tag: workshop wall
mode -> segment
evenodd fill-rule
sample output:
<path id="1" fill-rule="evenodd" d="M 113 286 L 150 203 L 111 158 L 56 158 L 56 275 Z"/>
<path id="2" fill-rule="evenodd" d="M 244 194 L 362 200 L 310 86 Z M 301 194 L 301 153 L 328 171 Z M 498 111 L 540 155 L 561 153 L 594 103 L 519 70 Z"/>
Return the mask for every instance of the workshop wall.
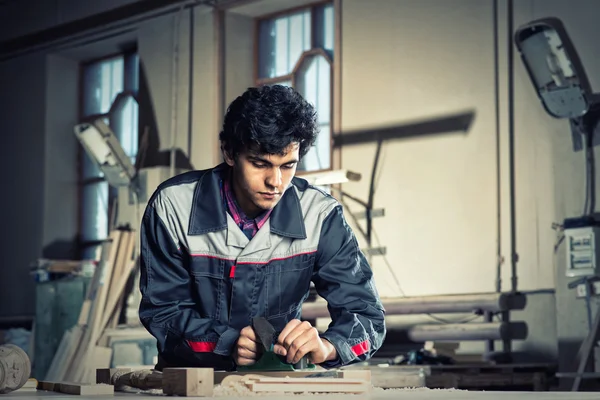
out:
<path id="1" fill-rule="evenodd" d="M 385 155 L 375 197 L 375 206 L 385 208 L 386 217 L 375 219 L 375 230 L 406 295 L 490 291 L 494 290 L 497 258 L 497 161 L 500 174 L 500 253 L 504 260 L 502 268 L 502 289 L 510 291 L 510 232 L 508 164 L 508 39 L 506 1 L 498 1 L 499 79 L 498 107 L 495 111 L 493 1 L 435 1 L 405 2 L 401 8 L 393 1 L 378 0 L 376 8 L 357 0 L 343 0 L 342 126 L 344 130 L 360 129 L 429 118 L 473 108 L 476 113 L 473 125 L 466 134 L 457 133 L 391 142 L 384 145 Z M 518 290 L 537 291 L 555 288 L 556 294 L 529 294 L 527 310 L 515 314 L 513 318 L 526 320 L 530 327 L 529 340 L 517 345 L 517 349 L 532 347 L 544 355 L 555 353 L 554 329 L 559 341 L 561 370 L 571 369 L 573 350 L 587 332 L 585 306 L 566 285 L 563 245 L 555 256 L 554 247 L 557 236 L 551 226 L 567 217 L 580 215 L 584 200 L 584 155 L 572 151 L 568 122 L 553 119 L 544 112 L 516 51 L 514 57 L 515 184 L 517 272 Z M 599 88 L 600 52 L 594 42 L 599 32 L 593 16 L 598 14 L 600 5 L 595 1 L 515 1 L 513 28 L 536 18 L 555 16 L 563 20 L 585 66 L 593 88 Z M 369 175 L 371 166 L 363 162 L 366 152 L 374 153 L 375 145 L 362 145 L 342 149 L 342 167 Z M 382 257 L 375 257 L 373 263 L 382 295 L 395 295 L 398 291 Z M 346 191 L 363 198 L 368 195 L 368 181 L 345 184 Z M 498 114 L 500 128 L 496 132 L 495 119 Z"/>
<path id="2" fill-rule="evenodd" d="M 43 231 L 42 226 L 44 219 L 45 170 L 46 166 L 45 149 L 46 62 L 43 56 L 31 55 L 9 63 L 0 63 L 0 74 L 2 85 L 0 93 L 1 114 L 4 125 L 2 129 L 3 143 L 1 147 L 0 164 L 5 177 L 2 192 L 2 228 L 4 232 L 0 244 L 2 259 L 0 270 L 0 316 L 15 315 L 31 315 L 33 308 L 33 282 L 29 274 L 29 265 L 41 251 Z"/>

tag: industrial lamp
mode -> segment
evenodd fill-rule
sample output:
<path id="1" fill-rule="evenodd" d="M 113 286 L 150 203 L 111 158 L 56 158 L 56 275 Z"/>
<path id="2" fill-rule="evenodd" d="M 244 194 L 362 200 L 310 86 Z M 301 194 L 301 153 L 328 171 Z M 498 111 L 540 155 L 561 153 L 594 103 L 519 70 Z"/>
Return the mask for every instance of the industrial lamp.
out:
<path id="1" fill-rule="evenodd" d="M 131 97 L 134 101 L 138 102 L 136 93 L 129 91 L 125 91 L 120 93 L 116 96 L 107 113 L 93 115 L 86 118 L 74 127 L 74 131 L 77 138 L 88 155 L 98 166 L 103 173 L 109 185 L 117 188 L 120 187 L 128 186 L 135 192 L 139 192 L 139 183 L 136 169 L 126 154 L 117 137 L 109 125 L 105 122 L 121 112 L 127 102 Z"/>
<path id="2" fill-rule="evenodd" d="M 533 21 L 522 26 L 517 30 L 514 36 L 515 44 L 520 53 L 525 67 L 546 111 L 555 118 L 580 118 L 590 111 L 595 101 L 586 74 L 576 51 L 561 21 L 556 18 L 545 18 Z"/>
<path id="3" fill-rule="evenodd" d="M 120 144 L 115 134 L 102 119 L 93 120 L 95 121 L 78 124 L 74 127 L 75 133 L 82 146 L 86 152 L 97 164 L 104 174 L 109 185 L 116 187 L 131 185 L 136 175 L 135 169 Z"/>

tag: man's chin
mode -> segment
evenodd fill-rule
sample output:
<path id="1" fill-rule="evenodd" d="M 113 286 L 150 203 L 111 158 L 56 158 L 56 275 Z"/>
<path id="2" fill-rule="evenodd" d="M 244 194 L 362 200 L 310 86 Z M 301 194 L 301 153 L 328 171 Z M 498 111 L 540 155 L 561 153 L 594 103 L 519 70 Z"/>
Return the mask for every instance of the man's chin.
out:
<path id="1" fill-rule="evenodd" d="M 264 211 L 268 211 L 273 209 L 277 204 L 279 200 L 280 199 L 271 200 L 266 201 L 268 200 L 261 199 L 263 200 L 256 201 L 255 204 L 258 208 Z"/>

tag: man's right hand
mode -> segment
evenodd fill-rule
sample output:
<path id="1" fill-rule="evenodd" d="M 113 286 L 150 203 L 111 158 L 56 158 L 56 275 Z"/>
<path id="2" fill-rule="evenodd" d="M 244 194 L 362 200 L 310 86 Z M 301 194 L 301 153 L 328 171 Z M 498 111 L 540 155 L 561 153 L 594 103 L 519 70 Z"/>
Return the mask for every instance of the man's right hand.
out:
<path id="1" fill-rule="evenodd" d="M 245 366 L 254 364 L 257 360 L 259 355 L 259 345 L 257 337 L 252 327 L 248 326 L 241 330 L 239 338 L 238 338 L 234 352 L 234 361 L 239 366 Z"/>

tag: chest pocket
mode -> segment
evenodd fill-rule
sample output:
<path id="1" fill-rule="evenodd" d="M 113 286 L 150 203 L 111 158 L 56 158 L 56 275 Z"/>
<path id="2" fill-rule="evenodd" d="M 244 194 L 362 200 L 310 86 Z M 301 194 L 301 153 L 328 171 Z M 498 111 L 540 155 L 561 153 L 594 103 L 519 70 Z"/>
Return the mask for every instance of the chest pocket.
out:
<path id="1" fill-rule="evenodd" d="M 225 260 L 206 256 L 194 256 L 191 260 L 190 272 L 193 279 L 192 284 L 194 288 L 195 299 L 198 306 L 198 310 L 203 317 L 208 318 L 219 319 L 222 310 L 224 309 L 223 304 L 225 300 L 225 282 L 224 278 L 225 270 Z"/>
<path id="2" fill-rule="evenodd" d="M 315 253 L 310 253 L 272 261 L 266 265 L 263 293 L 266 302 L 265 307 L 267 318 L 275 318 L 287 315 L 296 312 L 301 306 L 308 293 L 314 265 L 315 257 Z"/>

